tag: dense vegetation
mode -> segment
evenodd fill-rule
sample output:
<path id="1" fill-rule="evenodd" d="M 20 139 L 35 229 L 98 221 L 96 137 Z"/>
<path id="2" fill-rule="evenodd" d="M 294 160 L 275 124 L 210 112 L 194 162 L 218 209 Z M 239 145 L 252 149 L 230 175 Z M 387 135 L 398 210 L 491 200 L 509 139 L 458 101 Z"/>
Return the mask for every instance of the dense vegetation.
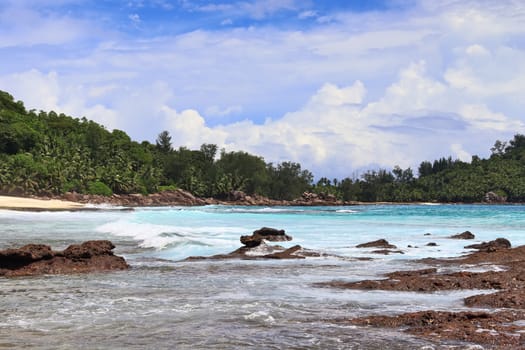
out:
<path id="1" fill-rule="evenodd" d="M 167 131 L 160 132 L 155 144 L 146 141 L 137 143 L 121 130 L 108 131 L 102 126 L 85 118 L 77 119 L 53 112 L 26 110 L 22 102 L 16 101 L 8 93 L 0 91 L 0 192 L 18 194 L 60 194 L 70 191 L 104 195 L 132 193 L 150 193 L 165 189 L 182 188 L 202 197 L 226 198 L 235 190 L 261 195 L 276 199 L 295 199 L 305 191 L 328 194 L 344 200 L 375 201 L 418 201 L 469 202 L 481 201 L 486 192 L 493 191 L 515 202 L 525 202 L 525 136 L 518 134 L 508 143 L 497 141 L 488 160 L 474 156 L 470 163 L 444 158 L 431 162 L 423 161 L 418 169 L 417 179 L 412 170 L 396 167 L 392 170 L 367 171 L 360 179 L 346 178 L 342 180 L 322 178 L 314 184 L 312 173 L 292 161 L 278 164 L 266 163 L 263 158 L 242 151 L 227 152 L 212 144 L 203 144 L 197 151 L 184 148 L 173 149 L 171 137 Z"/>

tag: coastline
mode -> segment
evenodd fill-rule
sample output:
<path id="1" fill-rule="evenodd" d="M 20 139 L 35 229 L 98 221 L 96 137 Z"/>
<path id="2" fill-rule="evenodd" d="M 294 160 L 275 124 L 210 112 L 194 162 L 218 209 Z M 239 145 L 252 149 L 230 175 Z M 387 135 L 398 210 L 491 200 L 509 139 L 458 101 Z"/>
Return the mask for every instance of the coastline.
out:
<path id="1" fill-rule="evenodd" d="M 50 211 L 73 210 L 81 210 L 86 209 L 86 205 L 79 203 L 70 201 L 66 201 L 58 199 L 41 199 L 20 197 L 8 196 L 0 196 L 0 209 L 30 211 Z"/>
<path id="2" fill-rule="evenodd" d="M 332 198 L 324 198 L 305 196 L 292 200 L 275 200 L 260 196 L 249 196 L 244 194 L 227 199 L 205 198 L 198 197 L 185 190 L 177 189 L 178 190 L 167 191 L 145 195 L 141 194 L 131 194 L 121 195 L 115 194 L 110 196 L 92 195 L 72 193 L 49 197 L 32 196 L 28 197 L 20 196 L 0 195 L 0 209 L 27 211 L 46 211 L 97 210 L 87 205 L 104 205 L 122 207 L 131 209 L 137 207 L 195 206 L 214 205 L 243 206 L 263 206 L 270 207 L 281 206 L 285 207 L 290 206 L 359 206 L 382 205 L 433 205 L 454 204 L 459 205 L 464 204 L 495 205 L 523 205 L 523 203 L 514 203 L 510 202 L 500 203 L 491 203 L 487 202 L 471 203 L 456 202 L 452 203 L 442 202 L 373 202 L 343 201 Z"/>

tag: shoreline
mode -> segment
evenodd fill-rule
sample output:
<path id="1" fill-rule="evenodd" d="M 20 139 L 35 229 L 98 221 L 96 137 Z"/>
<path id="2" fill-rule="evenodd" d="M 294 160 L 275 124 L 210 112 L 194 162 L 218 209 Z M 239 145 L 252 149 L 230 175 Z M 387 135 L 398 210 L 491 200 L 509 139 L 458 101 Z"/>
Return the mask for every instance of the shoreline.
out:
<path id="1" fill-rule="evenodd" d="M 120 210 L 131 210 L 136 207 L 196 206 L 214 205 L 245 206 L 283 207 L 292 206 L 306 207 L 315 206 L 362 206 L 385 205 L 426 205 L 430 206 L 445 205 L 524 205 L 524 203 L 507 202 L 503 203 L 493 203 L 481 202 L 471 203 L 457 202 L 453 203 L 441 202 L 368 202 L 329 200 L 320 199 L 308 200 L 301 198 L 293 200 L 274 200 L 257 196 L 244 196 L 238 199 L 226 200 L 221 200 L 213 198 L 203 198 L 197 197 L 186 191 L 180 189 L 172 191 L 168 191 L 146 195 L 139 194 L 113 195 L 109 197 L 97 195 L 89 195 L 73 193 L 50 197 L 31 196 L 27 197 L 20 196 L 0 195 L 0 209 L 23 211 L 82 211 L 103 210 L 103 208 L 91 207 L 87 205 L 103 205 L 125 207 Z"/>
<path id="2" fill-rule="evenodd" d="M 52 211 L 75 210 L 86 210 L 90 209 L 83 204 L 75 202 L 56 199 L 42 199 L 22 197 L 6 196 L 0 196 L 0 209 L 8 210 L 31 211 Z"/>

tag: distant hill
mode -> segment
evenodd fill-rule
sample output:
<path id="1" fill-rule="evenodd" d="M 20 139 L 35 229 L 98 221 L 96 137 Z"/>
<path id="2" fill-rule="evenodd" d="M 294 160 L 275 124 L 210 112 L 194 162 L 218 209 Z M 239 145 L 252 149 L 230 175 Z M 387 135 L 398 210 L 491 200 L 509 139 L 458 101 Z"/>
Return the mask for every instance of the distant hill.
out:
<path id="1" fill-rule="evenodd" d="M 454 202 L 480 202 L 484 200 L 525 202 L 525 135 L 517 134 L 508 142 L 496 141 L 488 160 L 473 156 L 470 163 L 448 158 L 421 162 L 417 178 L 412 169 L 395 168 L 391 170 L 367 171 L 360 179 L 345 178 L 341 180 L 322 178 L 313 184 L 314 175 L 295 162 L 266 163 L 262 157 L 240 151 L 227 152 L 212 144 L 203 144 L 197 151 L 184 148 L 172 149 L 171 137 L 167 131 L 160 132 L 155 144 L 145 141 L 138 143 L 121 130 L 108 131 L 105 127 L 85 118 L 75 118 L 54 112 L 26 110 L 23 103 L 15 100 L 9 93 L 0 91 L 0 193 L 28 195 L 58 195 L 69 192 L 109 195 L 113 194 L 150 193 L 172 188 L 182 188 L 202 197 L 226 198 L 235 191 L 261 195 L 274 199 L 295 199 L 307 191 L 348 201 L 383 201 L 402 202 L 425 201 Z"/>

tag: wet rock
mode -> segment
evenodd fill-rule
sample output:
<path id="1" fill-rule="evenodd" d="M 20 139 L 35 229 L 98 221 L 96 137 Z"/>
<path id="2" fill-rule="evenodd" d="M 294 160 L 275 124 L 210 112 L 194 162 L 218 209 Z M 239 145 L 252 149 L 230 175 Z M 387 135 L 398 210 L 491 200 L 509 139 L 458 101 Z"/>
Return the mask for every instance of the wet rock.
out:
<path id="1" fill-rule="evenodd" d="M 485 193 L 483 201 L 487 203 L 504 203 L 507 201 L 507 197 L 505 196 L 498 195 L 497 193 L 491 191 L 489 192 Z"/>
<path id="2" fill-rule="evenodd" d="M 466 246 L 463 248 L 470 249 L 477 249 L 480 251 L 489 252 L 493 252 L 502 249 L 507 249 L 511 248 L 511 244 L 510 241 L 504 238 L 498 238 L 495 240 L 487 242 L 483 242 L 479 244 L 474 244 Z"/>
<path id="3" fill-rule="evenodd" d="M 63 256 L 69 259 L 88 259 L 94 256 L 107 255 L 113 255 L 112 250 L 116 247 L 110 241 L 104 240 L 99 240 L 97 241 L 88 241 L 83 243 L 79 245 L 77 244 L 71 245 L 62 252 Z"/>
<path id="4" fill-rule="evenodd" d="M 475 237 L 476 236 L 469 231 L 465 231 L 461 233 L 459 233 L 455 235 L 450 236 L 449 238 L 456 239 L 463 239 L 467 240 L 470 239 L 474 239 Z"/>
<path id="5" fill-rule="evenodd" d="M 476 295 L 468 297 L 464 299 L 465 305 L 470 307 L 487 308 L 487 307 L 494 308 L 502 308 L 521 309 L 525 309 L 525 296 L 522 289 L 514 289 L 512 290 L 501 291 L 496 293 Z"/>
<path id="6" fill-rule="evenodd" d="M 371 316 L 339 321 L 341 323 L 349 323 L 353 325 L 393 328 L 401 328 L 406 332 L 432 340 L 440 340 L 445 339 L 457 341 L 470 342 L 488 346 L 492 349 L 523 349 L 525 345 L 525 327 L 513 323 L 525 318 L 525 312 L 519 311 L 502 311 L 493 313 L 468 311 L 464 312 L 429 311 L 421 311 L 392 316 Z"/>
<path id="7" fill-rule="evenodd" d="M 428 311 L 404 314 L 396 316 L 374 316 L 357 318 L 344 321 L 355 325 L 400 328 L 407 332 L 433 340 L 442 339 L 475 343 L 491 349 L 525 349 L 525 325 L 514 321 L 525 319 L 525 250 L 525 246 L 509 248 L 511 242 L 500 241 L 503 247 L 490 252 L 482 250 L 455 259 L 422 259 L 418 262 L 445 267 L 445 271 L 452 269 L 460 269 L 465 266 L 490 267 L 484 272 L 460 271 L 445 273 L 434 267 L 418 270 L 394 272 L 384 275 L 385 279 L 377 280 L 366 280 L 353 282 L 335 281 L 314 284 L 319 287 L 326 287 L 368 290 L 387 290 L 421 292 L 429 292 L 445 290 L 499 290 L 495 293 L 475 295 L 464 299 L 465 305 L 470 307 L 508 309 L 495 312 L 448 312 Z M 495 264 L 499 269 L 492 269 Z"/>
<path id="8" fill-rule="evenodd" d="M 248 236 L 241 236 L 240 239 L 241 243 L 247 247 L 253 248 L 261 244 L 263 240 L 275 242 L 291 241 L 292 237 L 285 234 L 285 231 L 266 227 L 254 231 L 252 235 Z"/>
<path id="9" fill-rule="evenodd" d="M 271 259 L 304 259 L 305 257 L 316 256 L 320 256 L 308 250 L 303 249 L 299 244 L 287 249 L 276 245 L 268 245 L 264 242 L 261 242 L 257 247 L 249 247 L 245 246 L 227 254 L 221 254 L 207 257 L 197 256 L 187 258 L 185 261 L 214 260 L 222 260 L 235 259 L 248 260 Z"/>
<path id="10" fill-rule="evenodd" d="M 404 252 L 400 250 L 394 250 L 384 249 L 380 249 L 382 250 L 377 250 L 371 251 L 371 253 L 376 254 L 386 255 L 395 254 L 404 254 Z"/>
<path id="11" fill-rule="evenodd" d="M 112 251 L 114 245 L 109 241 L 102 240 L 100 241 L 88 241 L 78 245 L 71 245 L 63 251 L 53 251 L 49 246 L 43 245 L 27 245 L 17 249 L 9 249 L 0 251 L 0 276 L 4 276 L 8 277 L 34 275 L 49 274 L 59 274 L 80 273 L 127 269 L 129 266 L 122 257 L 115 256 Z"/>
<path id="12" fill-rule="evenodd" d="M 374 241 L 361 244 L 360 244 L 355 247 L 360 248 L 371 248 L 369 247 L 376 248 L 394 249 L 398 248 L 394 245 L 390 244 L 387 240 L 383 239 L 381 239 Z"/>
<path id="13" fill-rule="evenodd" d="M 41 260 L 45 260 L 53 258 L 53 253 L 50 246 L 45 245 L 41 244 L 29 244 L 17 249 L 7 249 L 0 252 L 0 269 L 16 269 L 29 264 L 36 261 Z"/>
<path id="14" fill-rule="evenodd" d="M 429 236 L 432 234 L 430 233 L 425 233 L 424 236 Z"/>
<path id="15" fill-rule="evenodd" d="M 434 242 L 430 242 L 425 245 L 427 246 L 434 246 L 432 247 L 438 246 L 438 244 Z"/>

